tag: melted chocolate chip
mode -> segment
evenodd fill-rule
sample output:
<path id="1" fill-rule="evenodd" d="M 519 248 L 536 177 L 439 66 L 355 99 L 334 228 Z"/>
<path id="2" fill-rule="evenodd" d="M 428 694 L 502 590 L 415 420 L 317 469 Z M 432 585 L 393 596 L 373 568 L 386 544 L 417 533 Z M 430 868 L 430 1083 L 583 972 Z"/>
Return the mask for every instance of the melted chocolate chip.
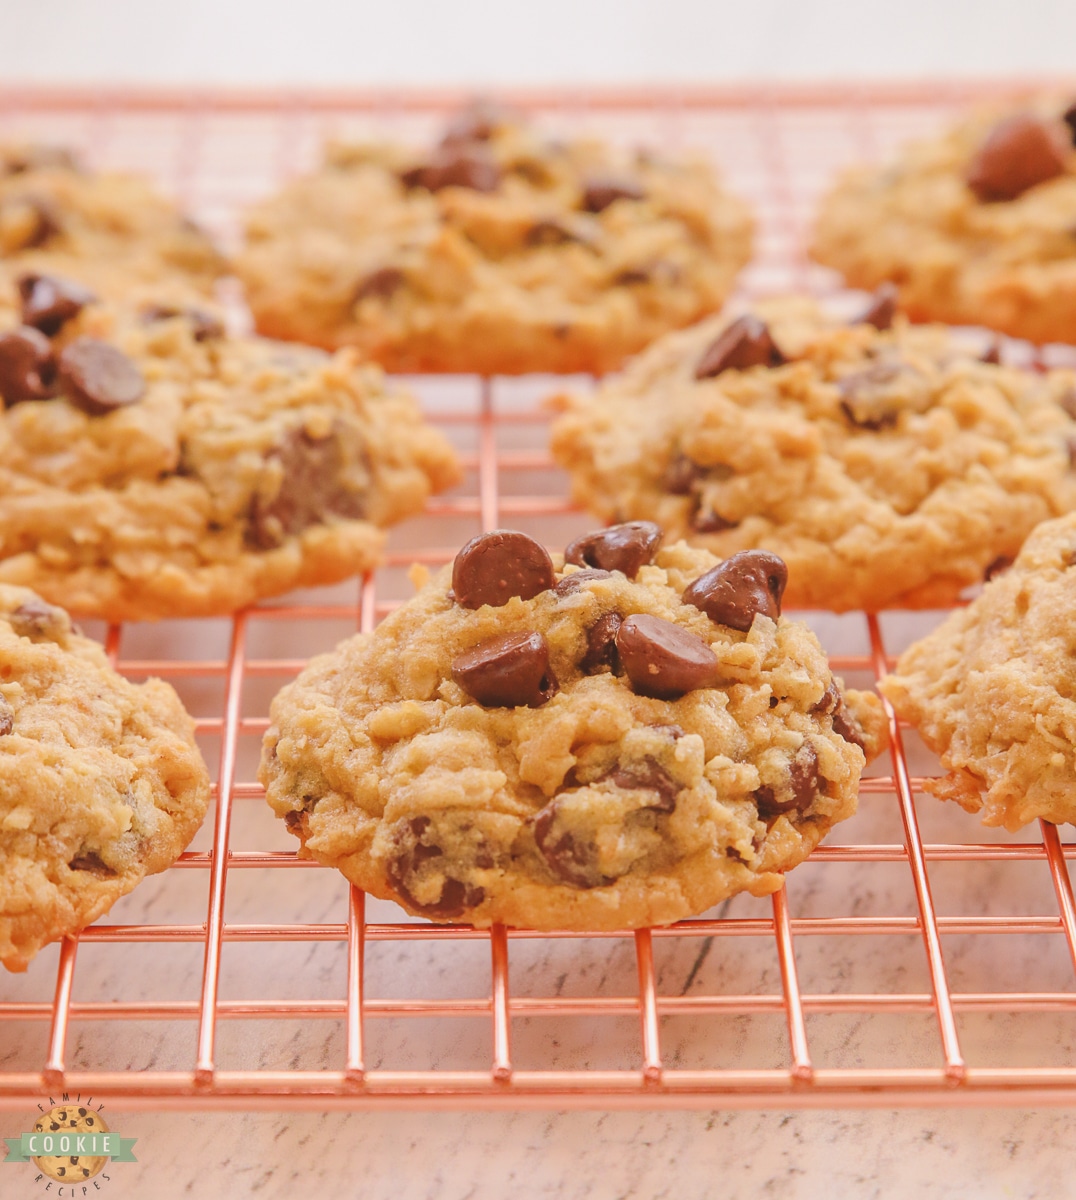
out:
<path id="1" fill-rule="evenodd" d="M 616 785 L 624 789 L 642 789 L 655 792 L 658 797 L 658 802 L 650 807 L 660 812 L 669 813 L 675 811 L 676 799 L 682 788 L 654 758 L 648 756 L 640 762 L 633 762 L 621 765 L 607 777 Z"/>
<path id="2" fill-rule="evenodd" d="M 994 365 L 1001 365 L 1002 361 L 1002 346 L 1000 340 L 995 338 L 980 356 L 979 361 L 985 364 Z"/>
<path id="3" fill-rule="evenodd" d="M 141 400 L 145 390 L 145 382 L 141 372 L 134 362 L 114 346 L 93 337 L 80 337 L 66 346 L 60 354 L 58 364 L 58 380 L 62 391 L 73 405 L 92 416 L 104 415 Z"/>
<path id="4" fill-rule="evenodd" d="M 607 668 L 615 675 L 620 673 L 620 665 L 616 642 L 616 636 L 623 619 L 618 613 L 610 612 L 600 617 L 587 631 L 587 650 L 580 662 L 580 670 L 586 675 L 598 674 Z"/>
<path id="5" fill-rule="evenodd" d="M 423 816 L 397 822 L 392 838 L 397 852 L 388 862 L 386 869 L 390 885 L 409 907 L 422 914 L 442 918 L 457 918 L 467 911 L 477 907 L 485 900 L 485 890 L 479 886 L 470 886 L 451 876 L 443 875 L 438 900 L 422 904 L 415 898 L 414 891 L 421 878 L 433 862 L 435 873 L 443 854 L 442 848 L 431 841 L 430 818 Z"/>
<path id="6" fill-rule="evenodd" d="M 854 744 L 866 752 L 866 737 L 863 729 L 844 703 L 842 696 L 832 716 L 832 726 L 834 731 L 847 742 Z"/>
<path id="7" fill-rule="evenodd" d="M 759 816 L 765 819 L 793 811 L 806 812 L 819 793 L 821 781 L 818 771 L 818 756 L 811 742 L 805 742 L 790 760 L 787 788 L 782 788 L 779 797 L 772 787 L 766 786 L 759 788 L 754 794 Z"/>
<path id="8" fill-rule="evenodd" d="M 367 275 L 358 283 L 353 294 L 352 303 L 356 304 L 368 298 L 389 299 L 403 284 L 405 280 L 404 273 L 398 267 L 384 266 Z"/>
<path id="9" fill-rule="evenodd" d="M 93 292 L 74 281 L 47 275 L 27 273 L 20 276 L 17 283 L 21 304 L 21 317 L 23 325 L 33 327 L 50 337 L 55 336 L 66 322 L 77 316 L 85 306 L 95 301 L 97 297 Z"/>
<path id="10" fill-rule="evenodd" d="M 1001 121 L 992 128 L 969 165 L 965 177 L 968 186 L 981 202 L 1009 201 L 1017 198 L 1029 189 L 1064 173 L 1066 160 L 1066 148 L 1058 131 L 1052 124 L 1030 114 L 1016 114 Z"/>
<path id="11" fill-rule="evenodd" d="M 0 334 L 0 394 L 7 406 L 25 401 L 49 398 L 56 394 L 55 369 L 51 345 L 45 335 L 35 328 L 25 326 L 15 330 Z"/>
<path id="12" fill-rule="evenodd" d="M 0 227 L 4 232 L 4 242 L 11 241 L 10 250 L 21 250 L 39 248 L 45 245 L 63 229 L 55 205 L 47 197 L 29 194 L 6 197 L 0 204 Z"/>
<path id="13" fill-rule="evenodd" d="M 852 324 L 870 324 L 881 332 L 890 329 L 898 307 L 899 292 L 894 284 L 886 282 L 877 288 L 866 310 L 855 320 Z"/>
<path id="14" fill-rule="evenodd" d="M 744 370 L 756 366 L 776 367 L 787 361 L 775 343 L 766 324 L 755 316 L 748 314 L 729 325 L 710 345 L 698 361 L 695 372 L 695 378 L 701 380 L 714 377 L 728 369 Z"/>
<path id="15" fill-rule="evenodd" d="M 272 549 L 282 544 L 286 537 L 295 535 L 312 525 L 325 523 L 331 515 L 353 520 L 364 516 L 366 509 L 365 496 L 345 486 L 346 457 L 339 438 L 332 434 L 323 438 L 314 438 L 304 429 L 289 431 L 279 445 L 267 456 L 267 460 L 278 459 L 283 470 L 279 490 L 270 500 L 257 493 L 252 499 L 246 535 L 247 544 L 257 549 Z"/>
<path id="16" fill-rule="evenodd" d="M 735 554 L 693 582 L 683 593 L 683 601 L 703 611 L 714 621 L 743 632 L 750 631 L 755 615 L 760 613 L 776 621 L 781 614 L 781 599 L 787 583 L 787 566 L 778 556 L 763 550 L 746 550 Z"/>
<path id="17" fill-rule="evenodd" d="M 837 382 L 841 410 L 849 423 L 858 428 L 875 431 L 896 425 L 902 411 L 909 410 L 920 411 L 930 403 L 928 385 L 920 372 L 904 363 L 892 361 L 879 361 L 864 370 L 847 375 Z"/>
<path id="18" fill-rule="evenodd" d="M 1013 557 L 1009 556 L 998 556 L 988 564 L 984 572 L 984 580 L 988 582 L 1008 570 L 1012 565 L 1014 561 Z"/>
<path id="19" fill-rule="evenodd" d="M 548 553 L 542 545 L 524 533 L 506 530 L 498 530 L 476 536 L 463 546 L 456 556 L 453 567 L 452 586 L 457 602 L 465 608 L 476 609 L 486 604 L 501 608 L 514 596 L 527 600 L 554 586 L 553 565 Z"/>
<path id="20" fill-rule="evenodd" d="M 720 676 L 720 664 L 715 654 L 698 636 L 663 618 L 642 614 L 630 616 L 623 621 L 616 634 L 616 644 L 621 663 L 635 692 L 660 699 L 675 699 L 694 689 L 715 686 Z"/>
<path id="21" fill-rule="evenodd" d="M 452 679 L 484 707 L 538 707 L 545 703 L 556 693 L 558 685 L 549 665 L 549 647 L 544 636 L 537 632 L 521 632 L 498 636 L 483 642 L 455 658 L 451 667 Z"/>
<path id="22" fill-rule="evenodd" d="M 681 452 L 671 459 L 662 477 L 661 488 L 670 495 L 689 495 L 704 474 L 704 468 Z"/>
<path id="23" fill-rule="evenodd" d="M 588 582 L 611 577 L 611 572 L 606 570 L 590 569 L 585 569 L 564 575 L 556 584 L 553 589 L 556 595 L 563 597 L 573 594 L 581 590 Z"/>
<path id="24" fill-rule="evenodd" d="M 608 885 L 614 878 L 606 876 L 599 870 L 597 848 L 592 842 L 579 840 L 561 819 L 560 802 L 555 798 L 534 817 L 533 830 L 537 847 L 548 867 L 559 879 L 573 887 L 585 889 Z"/>
<path id="25" fill-rule="evenodd" d="M 74 857 L 68 864 L 71 870 L 87 872 L 99 878 L 114 878 L 117 872 L 103 861 L 95 851 L 84 851 Z"/>
<path id="26" fill-rule="evenodd" d="M 650 521 L 634 521 L 616 525 L 583 536 L 570 543 L 565 552 L 565 561 L 576 565 L 621 572 L 633 580 L 641 567 L 652 562 L 663 536 L 660 526 Z"/>
<path id="27" fill-rule="evenodd" d="M 150 323 L 182 317 L 191 324 L 193 337 L 196 342 L 202 342 L 223 337 L 225 332 L 223 322 L 213 314 L 193 306 L 178 307 L 155 304 L 142 309 L 141 317 L 145 322 Z"/>
<path id="28" fill-rule="evenodd" d="M 643 199 L 645 194 L 636 182 L 630 179 L 611 176 L 594 176 L 584 182 L 583 188 L 582 205 L 583 209 L 591 213 L 600 213 L 616 201 L 623 199 L 635 201 Z"/>
<path id="29" fill-rule="evenodd" d="M 434 151 L 427 161 L 402 172 L 400 178 L 407 188 L 423 188 L 434 192 L 450 187 L 460 187 L 486 193 L 496 190 L 501 178 L 500 168 L 487 149 L 479 143 L 463 143 L 444 146 Z"/>

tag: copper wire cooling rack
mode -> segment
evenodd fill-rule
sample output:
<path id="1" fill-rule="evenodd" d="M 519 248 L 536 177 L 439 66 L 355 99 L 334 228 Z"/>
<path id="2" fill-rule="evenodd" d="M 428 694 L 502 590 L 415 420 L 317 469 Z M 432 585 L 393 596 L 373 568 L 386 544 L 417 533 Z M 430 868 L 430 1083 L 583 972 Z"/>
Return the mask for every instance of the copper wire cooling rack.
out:
<path id="1" fill-rule="evenodd" d="M 270 698 L 314 654 L 376 621 L 409 593 L 405 569 L 414 559 L 437 566 L 479 528 L 523 527 L 556 548 L 589 524 L 566 500 L 566 480 L 548 458 L 543 399 L 558 380 L 413 379 L 429 415 L 458 445 L 467 468 L 464 484 L 392 534 L 388 562 L 372 579 L 270 603 L 226 620 L 91 628 L 126 675 L 169 679 L 194 714 L 208 762 L 218 765 L 214 807 L 200 836 L 173 869 L 146 882 L 91 929 L 41 953 L 25 975 L 0 978 L 0 1107 L 23 1110 L 48 1096 L 79 1095 L 127 1108 L 595 1107 L 806 1107 L 1072 1103 L 1076 1098 L 1076 914 L 1067 863 L 1076 849 L 1047 824 L 1009 838 L 922 793 L 922 779 L 938 768 L 913 735 L 891 720 L 892 754 L 863 780 L 860 810 L 767 901 L 743 896 L 675 927 L 587 937 L 428 924 L 350 888 L 337 873 L 295 858 L 292 841 L 268 811 L 254 774 Z M 649 93 L 534 93 L 515 97 L 553 128 L 593 131 L 628 142 L 709 147 L 760 218 L 758 254 L 742 285 L 748 296 L 793 287 L 837 295 L 834 277 L 806 262 L 803 236 L 815 199 L 838 167 L 935 127 L 967 103 L 1008 89 L 980 84 L 924 87 L 751 88 Z M 0 89 L 0 136 L 75 142 L 95 164 L 151 172 L 224 240 L 234 242 L 241 206 L 312 163 L 326 134 L 428 137 L 458 96 L 425 94 L 108 94 Z M 934 626 L 942 614 L 804 614 L 849 683 L 870 686 L 908 641 Z"/>

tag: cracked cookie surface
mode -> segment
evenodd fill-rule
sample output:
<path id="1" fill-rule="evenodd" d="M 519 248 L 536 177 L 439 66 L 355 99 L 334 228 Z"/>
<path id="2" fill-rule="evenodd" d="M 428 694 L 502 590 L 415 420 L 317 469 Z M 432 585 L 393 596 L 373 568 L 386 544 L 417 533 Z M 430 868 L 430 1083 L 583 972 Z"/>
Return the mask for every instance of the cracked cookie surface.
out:
<path id="1" fill-rule="evenodd" d="M 975 113 L 942 135 L 909 146 L 887 165 L 860 167 L 847 173 L 823 202 L 814 233 L 812 253 L 820 262 L 838 269 L 853 286 L 872 288 L 887 280 L 898 286 L 901 306 L 915 319 L 987 326 L 1037 342 L 1076 341 L 1076 159 L 1071 101 L 1047 97 L 1009 110 Z"/>
<path id="2" fill-rule="evenodd" d="M 947 606 L 1000 560 L 1012 559 L 1026 536 L 1040 522 L 1076 508 L 1076 475 L 1071 468 L 1076 422 L 1073 372 L 1055 371 L 1039 375 L 983 360 L 944 326 L 910 327 L 901 317 L 889 329 L 864 321 L 846 325 L 808 300 L 762 302 L 734 323 L 727 315 L 667 336 L 593 394 L 556 397 L 562 413 L 551 431 L 554 457 L 571 472 L 574 498 L 606 520 L 655 519 L 671 537 L 683 537 L 722 556 L 763 547 L 781 556 L 789 567 L 788 604 L 836 610 Z M 883 296 L 868 315 L 881 326 L 893 319 Z"/>
<path id="3" fill-rule="evenodd" d="M 208 773 L 194 740 L 194 724 L 171 687 L 156 678 L 135 686 L 110 668 L 101 646 L 75 631 L 67 614 L 25 589 L 0 584 L 0 960 L 9 970 L 22 971 L 42 946 L 93 922 L 147 875 L 166 869 L 186 847 L 203 819 L 211 793 Z"/>
<path id="4" fill-rule="evenodd" d="M 900 716 L 915 726 L 927 745 L 939 755 L 947 774 L 923 785 L 939 798 L 954 800 L 989 826 L 1002 826 L 1014 832 L 1038 817 L 1053 823 L 1076 823 L 1076 590 L 1073 585 L 1076 557 L 1076 514 L 1042 524 L 1029 538 L 1012 566 L 988 583 L 973 603 L 952 613 L 938 629 L 908 648 L 880 687 Z"/>
<path id="5" fill-rule="evenodd" d="M 841 691 L 812 632 L 778 615 L 783 578 L 769 554 L 724 562 L 681 543 L 659 550 L 659 530 L 640 521 L 628 531 L 602 530 L 552 558 L 526 535 L 503 531 L 482 535 L 370 634 L 352 638 L 312 663 L 273 703 L 260 772 L 271 807 L 301 842 L 303 854 L 336 867 L 361 888 L 431 919 L 540 928 L 609 929 L 668 923 L 698 912 L 739 891 L 770 894 L 836 823 L 854 813 L 860 769 L 885 741 L 880 701 L 874 695 Z"/>
<path id="6" fill-rule="evenodd" d="M 292 588 L 333 582 L 372 567 L 380 559 L 384 526 L 421 510 L 429 494 L 454 482 L 459 468 L 445 437 L 425 424 L 411 395 L 390 388 L 378 367 L 357 365 L 353 351 L 338 354 L 256 338 L 228 336 L 216 314 L 176 298 L 176 291 L 143 289 L 141 303 L 118 306 L 88 301 L 81 284 L 51 276 L 23 275 L 0 326 L 0 581 L 29 586 L 76 613 L 114 620 L 220 614 Z"/>
<path id="7" fill-rule="evenodd" d="M 260 331 L 331 348 L 351 344 L 391 370 L 499 373 L 608 371 L 668 329 L 681 327 L 720 307 L 750 253 L 751 222 L 745 205 L 722 188 L 706 159 L 630 153 L 596 141 L 559 142 L 545 139 L 512 115 L 466 112 L 449 128 L 440 144 L 426 151 L 383 145 L 330 145 L 323 169 L 290 185 L 249 214 L 246 245 L 236 262 Z"/>

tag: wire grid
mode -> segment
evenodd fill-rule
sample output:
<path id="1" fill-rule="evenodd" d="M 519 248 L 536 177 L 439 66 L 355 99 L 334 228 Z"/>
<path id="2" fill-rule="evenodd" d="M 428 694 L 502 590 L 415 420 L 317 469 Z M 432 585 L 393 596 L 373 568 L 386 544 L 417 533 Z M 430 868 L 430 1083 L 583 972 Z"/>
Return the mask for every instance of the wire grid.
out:
<path id="1" fill-rule="evenodd" d="M 80 935 L 42 951 L 25 976 L 0 979 L 0 1107 L 19 1109 L 50 1096 L 88 1095 L 119 1108 L 606 1107 L 810 1107 L 1073 1103 L 1076 1095 L 1076 909 L 1066 860 L 1076 852 L 1050 824 L 1006 837 L 920 793 L 936 763 L 890 713 L 891 756 L 863 779 L 860 811 L 766 900 L 738 896 L 712 912 L 667 928 L 591 936 L 427 924 L 352 888 L 335 872 L 298 858 L 253 777 L 270 698 L 308 659 L 357 628 L 368 630 L 409 593 L 404 571 L 413 560 L 440 566 L 477 530 L 512 525 L 559 547 L 590 523 L 566 501 L 566 480 L 546 452 L 544 397 L 563 380 L 411 379 L 432 419 L 457 443 L 467 470 L 463 485 L 393 532 L 386 564 L 373 578 L 260 606 L 230 620 L 93 627 L 117 667 L 134 680 L 156 675 L 172 682 L 196 717 L 199 738 L 217 771 L 212 814 L 190 850 Z M 742 287 L 748 297 L 795 286 L 840 299 L 834 276 L 806 262 L 803 235 L 815 199 L 836 168 L 935 126 L 969 101 L 1018 88 L 984 84 L 941 87 L 750 88 L 667 93 L 532 93 L 515 97 L 551 124 L 631 141 L 709 146 L 760 217 L 759 251 Z M 0 134 L 76 142 L 95 163 L 153 172 L 227 242 L 235 237 L 240 206 L 311 163 L 324 136 L 339 132 L 426 137 L 459 96 L 399 93 L 312 95 L 28 92 L 0 89 Z M 848 682 L 864 686 L 883 676 L 896 650 L 934 625 L 941 614 L 806 614 Z"/>

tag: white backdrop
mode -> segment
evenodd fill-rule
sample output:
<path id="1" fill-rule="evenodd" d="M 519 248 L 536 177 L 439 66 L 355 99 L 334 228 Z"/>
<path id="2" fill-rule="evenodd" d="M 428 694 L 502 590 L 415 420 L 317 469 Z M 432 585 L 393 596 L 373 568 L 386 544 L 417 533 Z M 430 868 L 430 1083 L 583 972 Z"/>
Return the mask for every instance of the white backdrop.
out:
<path id="1" fill-rule="evenodd" d="M 0 80 L 155 82 L 378 84 L 401 83 L 481 84 L 664 81 L 698 82 L 767 78 L 810 78 L 899 75 L 1072 73 L 1076 64 L 1076 0 L 621 0 L 245 0 L 0 0 Z"/>

